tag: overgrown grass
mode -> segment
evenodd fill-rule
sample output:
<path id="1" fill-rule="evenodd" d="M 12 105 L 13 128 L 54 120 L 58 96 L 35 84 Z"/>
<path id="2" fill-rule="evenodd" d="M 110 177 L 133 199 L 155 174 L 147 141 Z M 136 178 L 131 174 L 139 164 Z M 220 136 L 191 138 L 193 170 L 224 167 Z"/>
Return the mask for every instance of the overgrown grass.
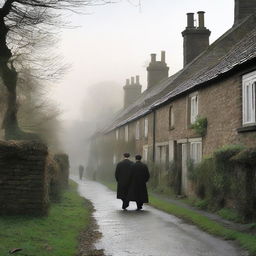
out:
<path id="1" fill-rule="evenodd" d="M 240 245 L 240 246 L 249 251 L 251 256 L 256 256 L 256 236 L 249 234 L 240 232 L 230 229 L 226 228 L 217 222 L 210 219 L 192 210 L 179 206 L 158 198 L 154 196 L 150 195 L 149 198 L 150 205 L 158 209 L 166 212 L 176 216 L 196 225 L 197 226 L 208 233 L 221 237 L 228 240 L 236 240 Z M 116 191 L 116 183 L 111 183 L 101 182 L 105 185 L 111 190 Z"/>
<path id="2" fill-rule="evenodd" d="M 11 217 L 10 216 L 0 217 L 0 256 L 8 256 L 8 251 L 13 248 L 22 248 L 22 251 L 15 254 L 16 255 L 39 256 L 74 256 L 76 253 L 78 245 L 78 239 L 79 232 L 87 226 L 89 221 L 89 210 L 85 207 L 84 200 L 78 195 L 76 190 L 77 186 L 74 182 L 70 181 L 70 188 L 64 192 L 63 198 L 61 202 L 52 205 L 48 217 L 34 218 L 36 217 L 23 217 L 19 216 Z"/>

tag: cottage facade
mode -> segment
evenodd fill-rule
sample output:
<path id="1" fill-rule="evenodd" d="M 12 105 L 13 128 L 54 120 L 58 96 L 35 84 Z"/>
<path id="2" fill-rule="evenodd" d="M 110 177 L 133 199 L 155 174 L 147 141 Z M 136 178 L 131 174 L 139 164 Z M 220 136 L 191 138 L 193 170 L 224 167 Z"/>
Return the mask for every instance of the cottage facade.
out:
<path id="1" fill-rule="evenodd" d="M 190 194 L 190 186 L 187 177 L 187 163 L 189 159 L 199 163 L 203 157 L 210 155 L 217 149 L 225 145 L 238 144 L 248 147 L 256 146 L 256 112 L 255 108 L 256 94 L 256 17 L 255 13 L 256 7 L 256 2 L 248 0 L 235 0 L 235 25 L 209 47 L 209 40 L 210 32 L 204 25 L 204 12 L 198 12 L 199 18 L 199 27 L 194 27 L 194 14 L 188 13 L 188 26 L 182 34 L 184 38 L 184 68 L 172 76 L 168 78 L 168 68 L 165 62 L 165 52 L 161 53 L 161 61 L 156 61 L 155 54 L 151 55 L 151 62 L 148 69 L 148 89 L 137 97 L 127 106 L 115 116 L 108 126 L 103 129 L 101 133 L 102 140 L 107 140 L 112 147 L 108 147 L 108 159 L 111 159 L 113 164 L 120 160 L 123 152 L 128 151 L 134 154 L 142 154 L 144 161 L 159 163 L 163 172 L 168 169 L 169 164 L 174 161 L 179 164 L 181 171 L 181 193 Z"/>

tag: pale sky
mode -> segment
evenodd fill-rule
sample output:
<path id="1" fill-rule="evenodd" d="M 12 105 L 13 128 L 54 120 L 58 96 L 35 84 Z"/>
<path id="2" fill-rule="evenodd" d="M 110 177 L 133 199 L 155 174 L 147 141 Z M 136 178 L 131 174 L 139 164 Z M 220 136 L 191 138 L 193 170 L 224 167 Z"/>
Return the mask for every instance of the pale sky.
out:
<path id="1" fill-rule="evenodd" d="M 146 65 L 150 58 L 150 53 L 157 53 L 159 59 L 161 50 L 166 50 L 166 62 L 170 68 L 170 76 L 181 69 L 183 64 L 183 39 L 181 33 L 185 28 L 187 19 L 186 14 L 188 12 L 206 11 L 205 18 L 206 27 L 212 31 L 210 42 L 214 41 L 232 26 L 234 18 L 234 0 L 141 0 L 142 6 L 141 11 L 127 1 L 123 0 L 122 3 L 103 6 L 93 7 L 87 9 L 88 15 L 79 16 L 74 14 L 70 16 L 71 25 L 80 26 L 71 30 L 64 30 L 61 34 L 61 39 L 58 48 L 65 61 L 72 65 L 71 69 L 55 87 L 51 91 L 52 98 L 57 101 L 63 112 L 63 119 L 84 119 L 84 110 L 82 108 L 83 102 L 87 95 L 87 88 L 95 84 L 106 81 L 113 81 L 123 87 L 126 79 L 136 75 L 140 75 L 142 85 L 144 90 L 146 87 Z M 138 3 L 138 0 L 130 0 L 131 3 Z"/>

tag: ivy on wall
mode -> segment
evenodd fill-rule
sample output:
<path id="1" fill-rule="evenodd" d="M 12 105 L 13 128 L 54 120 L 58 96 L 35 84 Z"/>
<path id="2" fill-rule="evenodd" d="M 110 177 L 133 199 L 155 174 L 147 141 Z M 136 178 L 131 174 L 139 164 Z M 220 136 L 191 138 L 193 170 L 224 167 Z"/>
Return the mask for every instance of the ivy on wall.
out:
<path id="1" fill-rule="evenodd" d="M 202 137 L 206 135 L 208 122 L 206 117 L 202 117 L 198 116 L 196 120 L 193 124 L 191 124 L 190 128 L 194 130 L 196 133 L 198 135 Z"/>

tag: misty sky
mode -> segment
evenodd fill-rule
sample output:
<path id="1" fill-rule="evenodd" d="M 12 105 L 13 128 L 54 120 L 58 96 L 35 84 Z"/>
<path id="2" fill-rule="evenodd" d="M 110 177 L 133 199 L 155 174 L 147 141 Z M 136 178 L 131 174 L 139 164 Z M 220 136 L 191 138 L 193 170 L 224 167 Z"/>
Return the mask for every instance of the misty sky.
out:
<path id="1" fill-rule="evenodd" d="M 141 75 L 141 81 L 144 90 L 146 87 L 146 66 L 149 61 L 151 53 L 157 53 L 159 58 L 160 51 L 165 49 L 167 56 L 167 62 L 170 68 L 170 75 L 182 68 L 183 60 L 183 42 L 181 33 L 186 26 L 186 12 L 206 11 L 206 25 L 212 32 L 210 40 L 213 42 L 228 29 L 232 26 L 234 17 L 234 0 L 217 0 L 211 1 L 207 0 L 141 0 L 142 4 L 142 10 L 130 3 L 138 4 L 137 0 L 128 1 L 124 0 L 121 3 L 110 5 L 87 8 L 88 15 L 79 16 L 74 14 L 69 16 L 72 25 L 80 27 L 70 30 L 64 30 L 61 34 L 61 39 L 58 46 L 61 55 L 63 55 L 66 62 L 72 64 L 72 68 L 65 76 L 59 84 L 54 87 L 51 92 L 53 98 L 57 101 L 64 112 L 63 119 L 77 119 L 81 120 L 85 119 L 85 102 L 91 96 L 87 94 L 95 84 L 106 82 L 105 90 L 108 90 L 108 85 L 112 83 L 118 85 L 122 89 L 126 78 L 137 75 Z M 103 93 L 101 97 L 105 97 Z"/>

